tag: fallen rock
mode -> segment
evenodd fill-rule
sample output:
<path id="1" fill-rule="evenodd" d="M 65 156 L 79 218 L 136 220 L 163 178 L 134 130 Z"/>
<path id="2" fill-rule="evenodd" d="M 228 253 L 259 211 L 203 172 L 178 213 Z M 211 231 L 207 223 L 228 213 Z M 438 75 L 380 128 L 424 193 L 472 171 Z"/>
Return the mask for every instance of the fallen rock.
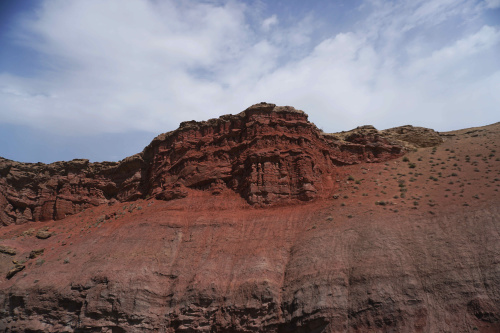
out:
<path id="1" fill-rule="evenodd" d="M 29 255 L 29 258 L 32 259 L 33 259 L 43 254 L 45 249 L 35 249 L 37 250 L 32 250 Z"/>
<path id="2" fill-rule="evenodd" d="M 16 264 L 16 266 L 9 270 L 6 276 L 7 279 L 10 279 L 25 268 L 25 265 L 21 264 Z"/>
<path id="3" fill-rule="evenodd" d="M 0 245 L 0 253 L 3 253 L 9 255 L 16 255 L 16 250 L 13 248 L 8 246 L 2 245 Z"/>
<path id="4" fill-rule="evenodd" d="M 46 239 L 52 236 L 52 233 L 48 231 L 41 230 L 37 232 L 36 237 L 40 239 Z"/>
<path id="5" fill-rule="evenodd" d="M 25 237 L 27 236 L 31 236 L 35 233 L 35 229 L 34 228 L 30 228 L 30 229 L 23 231 L 20 235 L 20 236 L 24 236 Z"/>

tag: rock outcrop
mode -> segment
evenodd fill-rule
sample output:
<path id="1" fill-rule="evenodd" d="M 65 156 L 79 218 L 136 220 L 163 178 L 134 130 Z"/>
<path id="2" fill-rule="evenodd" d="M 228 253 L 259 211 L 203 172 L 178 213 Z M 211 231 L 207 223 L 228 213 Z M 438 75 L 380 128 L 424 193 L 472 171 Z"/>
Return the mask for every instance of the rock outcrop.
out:
<path id="1" fill-rule="evenodd" d="M 291 202 L 298 200 L 307 201 L 322 195 L 324 189 L 332 187 L 336 178 L 336 167 L 364 162 L 378 162 L 401 156 L 405 151 L 400 141 L 413 139 L 408 129 L 402 129 L 406 135 L 390 141 L 394 134 L 388 135 L 369 126 L 336 135 L 323 133 L 313 124 L 309 122 L 307 114 L 292 107 L 280 107 L 273 104 L 259 103 L 236 115 L 228 115 L 202 122 L 190 121 L 181 123 L 177 130 L 159 135 L 140 153 L 118 162 L 91 163 L 84 159 L 48 164 L 35 164 L 14 162 L 0 158 L 0 222 L 4 225 L 25 223 L 31 221 L 59 220 L 90 207 L 134 200 L 153 196 L 166 201 L 187 196 L 189 190 L 210 191 L 215 195 L 226 189 L 237 192 L 252 205 L 267 205 Z"/>
<path id="2" fill-rule="evenodd" d="M 368 125 L 337 134 L 323 134 L 298 110 L 260 103 L 237 115 L 201 122 L 187 122 L 175 131 L 160 135 L 141 153 L 118 163 L 59 162 L 49 165 L 2 162 L 1 194 L 2 212 L 14 221 L 0 229 L 0 332 L 163 332 L 307 333 L 420 332 L 500 332 L 500 241 L 499 162 L 500 124 L 438 135 L 434 132 L 412 127 L 379 131 Z M 26 209 L 40 220 L 45 215 L 48 221 L 39 224 L 23 218 Z M 424 147 L 442 142 L 438 147 Z"/>
<path id="3" fill-rule="evenodd" d="M 91 163 L 87 160 L 75 160 L 67 162 L 58 162 L 46 165 L 41 163 L 36 164 L 15 162 L 0 158 L 0 220 L 4 226 L 14 223 L 21 224 L 31 221 L 42 221 L 56 219 L 62 219 L 86 208 L 106 203 L 114 196 L 122 197 L 119 192 L 120 186 L 119 178 L 126 177 L 126 171 L 118 168 L 128 162 L 116 163 Z M 110 176 L 115 174 L 119 175 L 118 180 Z"/>

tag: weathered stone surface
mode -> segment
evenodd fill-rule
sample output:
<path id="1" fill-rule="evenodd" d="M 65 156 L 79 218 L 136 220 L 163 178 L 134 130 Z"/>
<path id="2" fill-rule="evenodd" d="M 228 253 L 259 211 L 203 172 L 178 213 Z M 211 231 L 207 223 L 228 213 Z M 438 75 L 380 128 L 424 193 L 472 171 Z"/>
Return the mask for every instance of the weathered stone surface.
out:
<path id="1" fill-rule="evenodd" d="M 45 250 L 46 249 L 35 249 L 37 250 L 32 250 L 29 255 L 29 259 L 33 259 L 43 254 Z"/>
<path id="2" fill-rule="evenodd" d="M 189 189 L 205 190 L 217 187 L 213 194 L 219 193 L 225 187 L 237 192 L 251 204 L 265 205 L 296 200 L 308 201 L 318 196 L 323 187 L 331 187 L 335 177 L 336 166 L 364 162 L 377 162 L 401 156 L 404 152 L 399 144 L 393 144 L 387 140 L 376 130 L 368 136 L 363 133 L 356 138 L 359 142 L 350 137 L 343 140 L 322 134 L 315 126 L 307 121 L 307 114 L 291 107 L 278 107 L 273 104 L 261 103 L 250 107 L 237 115 L 229 115 L 203 122 L 183 122 L 176 131 L 160 135 L 144 151 L 153 156 L 148 187 L 152 194 L 162 193 L 161 197 L 172 198 L 178 195 L 172 192 L 172 184 L 181 185 Z"/>
<path id="3" fill-rule="evenodd" d="M 68 162 L 57 162 L 47 165 L 40 163 L 35 164 L 14 162 L 0 158 L 0 219 L 3 225 L 16 224 L 21 224 L 31 221 L 43 221 L 55 219 L 61 219 L 78 211 L 107 202 L 107 198 L 103 194 L 112 192 L 116 184 L 103 175 L 117 167 L 118 163 L 88 163 L 88 160 L 75 160 Z"/>
<path id="4" fill-rule="evenodd" d="M 11 224 L 0 229 L 2 244 L 16 249 L 16 256 L 0 255 L 0 275 L 5 276 L 16 262 L 26 265 L 22 273 L 0 281 L 0 332 L 239 332 L 300 333 L 375 332 L 473 332 L 496 333 L 500 331 L 500 222 L 498 143 L 500 139 L 500 124 L 468 131 L 445 133 L 440 147 L 410 149 L 403 159 L 401 146 L 417 147 L 394 138 L 389 139 L 370 125 L 342 133 L 324 134 L 302 119 L 301 111 L 267 105 L 252 106 L 250 111 L 201 123 L 187 122 L 176 131 L 159 136 L 143 153 L 132 157 L 106 177 L 122 177 L 118 187 L 102 188 L 106 202 L 77 213 L 62 204 L 66 217 L 41 223 Z M 7 200 L 6 211 L 13 217 L 25 207 L 20 200 Z M 256 130 L 259 139 L 246 139 L 242 133 L 229 140 L 225 133 L 237 133 Z M 44 241 L 33 236 L 40 230 L 50 230 L 54 235 Z M 71 196 L 57 197 L 44 208 L 56 207 L 59 199 L 73 202 Z M 32 250 L 44 247 L 43 257 L 29 258 Z M 284 121 L 295 123 L 294 127 L 278 130 Z M 241 128 L 224 127 L 241 121 Z M 256 120 L 263 124 L 252 127 Z"/>
<path id="5" fill-rule="evenodd" d="M 17 264 L 7 272 L 6 278 L 9 279 L 10 279 L 25 268 L 25 265 L 19 264 Z"/>
<path id="6" fill-rule="evenodd" d="M 13 248 L 8 246 L 0 245 L 0 253 L 2 253 L 13 256 L 14 255 L 16 255 L 16 250 Z"/>
<path id="7" fill-rule="evenodd" d="M 0 220 L 2 225 L 21 224 L 31 221 L 59 220 L 88 208 L 118 200 L 124 202 L 154 196 L 166 201 L 187 196 L 188 190 L 211 191 L 216 195 L 226 188 L 236 192 L 252 204 L 261 205 L 311 200 L 321 195 L 323 188 L 333 186 L 337 166 L 368 162 L 384 161 L 404 154 L 403 145 L 387 140 L 383 134 L 372 127 L 367 130 L 356 130 L 340 136 L 324 134 L 307 120 L 307 114 L 290 106 L 282 107 L 267 103 L 259 103 L 236 115 L 228 115 L 202 122 L 190 121 L 181 123 L 177 130 L 160 135 L 142 152 L 116 163 L 109 162 L 93 163 L 83 159 L 49 164 L 35 164 L 14 162 L 0 158 Z M 408 137 L 398 137 L 399 141 Z"/>
<path id="8" fill-rule="evenodd" d="M 402 126 L 393 128 L 382 131 L 382 132 L 385 137 L 393 139 L 404 142 L 408 145 L 418 148 L 433 147 L 443 143 L 443 139 L 441 137 L 438 133 L 431 129 L 420 127 L 416 127 L 409 125 Z"/>
<path id="9" fill-rule="evenodd" d="M 41 230 L 37 232 L 36 237 L 40 239 L 46 239 L 52 236 L 52 233 L 48 231 Z"/>

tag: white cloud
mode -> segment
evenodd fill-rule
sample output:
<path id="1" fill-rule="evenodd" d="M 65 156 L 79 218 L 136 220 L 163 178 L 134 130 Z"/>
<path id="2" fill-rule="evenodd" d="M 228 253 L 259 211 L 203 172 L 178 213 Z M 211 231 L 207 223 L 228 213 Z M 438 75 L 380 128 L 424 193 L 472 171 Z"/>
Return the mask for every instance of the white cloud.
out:
<path id="1" fill-rule="evenodd" d="M 79 131 L 83 130 L 106 131 L 137 129 L 159 131 L 183 120 L 184 115 L 177 110 L 200 112 L 193 105 L 192 100 L 201 99 L 209 100 L 211 95 L 221 92 L 220 84 L 200 78 L 203 71 L 209 72 L 234 58 L 239 58 L 247 47 L 250 31 L 245 27 L 244 6 L 230 3 L 220 6 L 192 3 L 179 8 L 168 2 L 161 2 L 157 5 L 146 1 L 49 1 L 44 3 L 36 20 L 27 21 L 25 31 L 28 37 L 35 33 L 37 38 L 25 37 L 26 42 L 48 58 L 50 67 L 38 79 L 28 80 L 3 74 L 0 78 L 2 112 L 26 122 L 24 115 L 34 105 L 41 112 L 28 119 L 33 125 L 58 130 Z M 87 130 L 82 124 L 89 124 Z"/>
<path id="2" fill-rule="evenodd" d="M 485 1 L 487 8 L 493 9 L 500 8 L 500 0 L 485 0 Z"/>
<path id="3" fill-rule="evenodd" d="M 173 129 L 183 120 L 202 120 L 228 113 L 236 113 L 254 103 L 265 101 L 303 108 L 319 126 L 332 132 L 370 123 L 381 128 L 409 123 L 428 126 L 443 130 L 496 121 L 498 98 L 494 88 L 499 86 L 500 68 L 497 58 L 500 34 L 498 27 L 488 26 L 481 21 L 480 4 L 471 0 L 402 1 L 398 2 L 370 1 L 368 17 L 343 33 L 333 34 L 323 31 L 324 38 L 312 48 L 307 48 L 318 26 L 312 16 L 305 17 L 286 27 L 278 13 L 262 17 L 254 27 L 249 20 L 252 8 L 238 2 L 158 1 L 70 1 L 55 0 L 44 2 L 36 17 L 25 21 L 22 40 L 45 57 L 46 66 L 38 77 L 26 78 L 7 73 L 0 74 L 0 119 L 4 122 L 24 124 L 61 133 L 116 132 L 132 130 L 144 130 L 158 133 Z M 472 21 L 462 32 L 452 36 L 444 32 L 446 24 L 465 17 Z M 436 35 L 443 34 L 438 44 L 428 42 Z M 482 111 L 471 115 L 471 110 L 478 108 Z"/>
<path id="4" fill-rule="evenodd" d="M 262 22 L 262 28 L 264 31 L 268 31 L 272 26 L 277 24 L 278 23 L 278 19 L 276 15 L 273 15 L 269 17 Z"/>
<path id="5" fill-rule="evenodd" d="M 489 26 L 483 26 L 478 32 L 457 41 L 453 44 L 442 48 L 434 52 L 428 57 L 415 59 L 407 69 L 407 75 L 410 77 L 415 77 L 423 75 L 432 76 L 443 74 L 447 76 L 457 71 L 462 72 L 471 69 L 466 63 L 467 59 L 477 54 L 488 50 L 495 46 L 500 42 L 500 30 Z M 456 79 L 455 74 L 452 78 Z"/>

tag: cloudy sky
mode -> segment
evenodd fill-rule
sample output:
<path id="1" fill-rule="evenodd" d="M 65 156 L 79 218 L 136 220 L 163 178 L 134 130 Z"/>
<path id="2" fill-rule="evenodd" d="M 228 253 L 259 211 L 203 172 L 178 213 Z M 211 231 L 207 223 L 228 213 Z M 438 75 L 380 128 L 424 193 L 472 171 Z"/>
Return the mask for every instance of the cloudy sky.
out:
<path id="1" fill-rule="evenodd" d="M 27 162 L 48 162 L 88 157 L 91 161 L 118 160 L 142 150 L 157 134 L 175 129 L 181 121 L 207 119 L 230 113 L 238 113 L 250 105 L 263 101 L 292 106 L 307 112 L 310 120 L 327 132 L 346 130 L 369 123 L 381 129 L 408 124 L 429 127 L 442 131 L 489 124 L 500 120 L 500 0 L 331 0 L 327 1 L 271 0 L 226 1 L 222 0 L 2 0 L 0 4 L 0 157 Z"/>

